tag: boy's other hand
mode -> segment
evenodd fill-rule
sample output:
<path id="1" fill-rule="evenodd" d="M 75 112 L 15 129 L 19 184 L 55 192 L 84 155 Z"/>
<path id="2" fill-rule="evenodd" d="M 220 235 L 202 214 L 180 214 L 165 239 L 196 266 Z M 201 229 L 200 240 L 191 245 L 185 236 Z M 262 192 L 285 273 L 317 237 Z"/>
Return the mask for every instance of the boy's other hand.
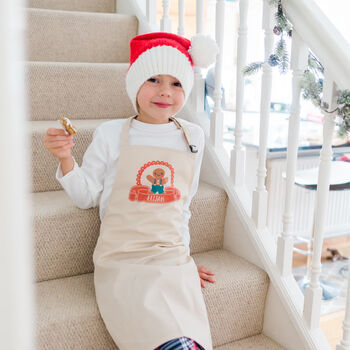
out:
<path id="1" fill-rule="evenodd" d="M 53 128 L 49 128 L 46 133 L 43 140 L 46 147 L 52 155 L 56 157 L 60 160 L 66 159 L 72 157 L 71 149 L 74 145 L 73 140 L 73 135 L 68 134 L 62 129 Z"/>
<path id="2" fill-rule="evenodd" d="M 207 269 L 203 266 L 197 266 L 197 268 L 199 275 L 201 283 L 201 287 L 204 288 L 205 288 L 205 284 L 204 281 L 206 280 L 212 283 L 213 283 L 217 282 L 211 277 L 208 275 L 213 275 L 215 274 L 211 271 Z"/>

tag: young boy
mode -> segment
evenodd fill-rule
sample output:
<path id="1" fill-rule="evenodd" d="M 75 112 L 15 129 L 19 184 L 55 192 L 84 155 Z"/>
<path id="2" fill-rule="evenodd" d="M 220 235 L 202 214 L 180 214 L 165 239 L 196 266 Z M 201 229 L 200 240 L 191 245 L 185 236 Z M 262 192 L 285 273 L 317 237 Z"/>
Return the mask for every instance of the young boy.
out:
<path id="1" fill-rule="evenodd" d="M 70 153 L 72 145 L 69 136 L 56 133 L 57 129 L 49 129 L 45 141 L 46 148 L 61 161 L 55 176 L 79 208 L 95 207 L 99 202 L 101 222 L 100 234 L 93 257 L 95 267 L 94 278 L 97 304 L 106 327 L 120 350 L 145 349 L 164 349 L 172 342 L 171 349 L 212 349 L 209 324 L 200 284 L 204 287 L 204 279 L 214 283 L 213 273 L 202 266 L 197 267 L 189 253 L 189 240 L 188 221 L 190 217 L 189 205 L 197 190 L 204 147 L 204 134 L 200 127 L 185 120 L 173 118 L 185 104 L 193 85 L 193 69 L 196 53 L 195 42 L 170 33 L 150 33 L 134 37 L 130 43 L 130 64 L 126 78 L 126 87 L 129 97 L 138 113 L 130 118 L 103 123 L 96 129 L 92 142 L 84 155 L 81 169 Z M 215 41 L 201 37 L 206 46 L 214 48 L 211 58 L 216 52 Z"/>

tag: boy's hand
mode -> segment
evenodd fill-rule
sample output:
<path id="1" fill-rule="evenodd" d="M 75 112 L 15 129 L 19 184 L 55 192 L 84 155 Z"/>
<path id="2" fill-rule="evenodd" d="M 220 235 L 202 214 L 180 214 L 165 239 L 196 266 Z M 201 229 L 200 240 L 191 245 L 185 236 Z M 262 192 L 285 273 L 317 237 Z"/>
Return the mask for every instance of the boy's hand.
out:
<path id="1" fill-rule="evenodd" d="M 71 149 L 74 145 L 73 140 L 73 135 L 66 134 L 65 130 L 53 128 L 49 128 L 46 133 L 44 137 L 44 142 L 45 146 L 53 156 L 57 157 L 59 160 L 68 158 L 72 157 Z"/>
<path id="2" fill-rule="evenodd" d="M 205 288 L 205 285 L 204 280 L 206 280 L 212 283 L 213 283 L 217 282 L 211 277 L 208 275 L 213 275 L 215 274 L 211 271 L 207 269 L 203 266 L 197 266 L 198 272 L 200 277 L 201 285 L 202 288 Z"/>

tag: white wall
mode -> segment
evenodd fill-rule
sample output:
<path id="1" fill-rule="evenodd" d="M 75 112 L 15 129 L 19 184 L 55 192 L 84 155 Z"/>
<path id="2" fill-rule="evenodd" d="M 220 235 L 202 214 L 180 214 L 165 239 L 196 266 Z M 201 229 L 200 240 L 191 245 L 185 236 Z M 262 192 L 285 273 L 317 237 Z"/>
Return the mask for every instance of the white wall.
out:
<path id="1" fill-rule="evenodd" d="M 13 0 L 9 1 L 0 1 L 0 116 L 1 120 L 0 137 L 0 274 L 0 348 L 5 350 L 34 350 L 34 322 L 33 318 L 34 310 L 33 285 L 32 234 L 30 218 L 30 192 L 31 176 L 29 144 L 28 139 L 30 134 L 26 132 L 27 107 L 24 80 L 24 67 L 23 63 L 24 57 L 24 35 L 26 23 L 19 8 L 22 0 Z"/>

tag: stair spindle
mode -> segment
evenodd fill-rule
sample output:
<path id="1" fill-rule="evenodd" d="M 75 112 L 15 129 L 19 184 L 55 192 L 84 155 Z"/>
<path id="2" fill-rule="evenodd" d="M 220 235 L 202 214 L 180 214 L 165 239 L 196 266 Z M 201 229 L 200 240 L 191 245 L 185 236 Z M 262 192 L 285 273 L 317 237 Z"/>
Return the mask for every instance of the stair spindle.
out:
<path id="1" fill-rule="evenodd" d="M 152 25 L 156 25 L 157 19 L 157 1 L 155 0 L 147 0 L 146 5 L 146 14 L 148 22 L 148 23 Z"/>
<path id="2" fill-rule="evenodd" d="M 210 136 L 212 144 L 215 148 L 219 148 L 223 146 L 223 114 L 221 106 L 222 95 L 221 88 L 222 74 L 223 52 L 224 27 L 225 9 L 225 0 L 217 0 L 216 5 L 216 40 L 219 50 L 216 58 L 215 69 L 215 77 L 214 100 L 214 109 L 210 116 Z"/>
<path id="3" fill-rule="evenodd" d="M 247 50 L 247 35 L 248 31 L 247 22 L 249 0 L 240 0 L 239 6 L 240 22 L 238 33 L 237 50 L 237 68 L 236 91 L 236 107 L 235 130 L 234 132 L 235 138 L 234 148 L 231 152 L 231 165 L 230 172 L 234 186 L 243 186 L 245 179 L 245 162 L 246 156 L 245 147 L 242 146 L 242 119 L 243 111 L 244 89 L 244 78 L 242 70 L 246 64 Z"/>
<path id="4" fill-rule="evenodd" d="M 160 25 L 162 33 L 163 32 L 171 32 L 171 20 L 169 14 L 170 4 L 170 0 L 163 0 L 162 2 L 163 10 L 163 14 L 161 20 L 161 25 Z"/>
<path id="5" fill-rule="evenodd" d="M 196 0 L 196 33 L 203 33 L 204 31 L 203 25 L 204 21 L 204 0 Z"/>
<path id="6" fill-rule="evenodd" d="M 343 334 L 342 338 L 336 347 L 336 350 L 350 350 L 350 273 L 348 273 L 348 278 L 347 295 L 345 312 L 345 316 L 342 325 L 343 330 Z M 350 261 L 349 259 L 348 270 L 349 272 L 350 270 Z"/>
<path id="7" fill-rule="evenodd" d="M 294 193 L 295 191 L 294 186 L 298 149 L 298 144 L 300 124 L 300 104 L 301 88 L 300 84 L 305 68 L 306 70 L 308 59 L 308 48 L 298 33 L 294 29 L 292 40 L 291 67 L 293 76 L 292 81 L 292 95 L 291 114 L 289 120 L 287 158 L 287 166 L 285 204 L 283 219 L 283 230 L 281 235 L 278 239 L 277 257 L 276 262 L 283 276 L 287 276 L 291 275 L 292 271 L 293 243 L 292 231 L 293 227 L 293 213 Z"/>
<path id="8" fill-rule="evenodd" d="M 184 36 L 185 34 L 185 27 L 184 23 L 185 11 L 185 1 L 183 0 L 178 0 L 178 35 Z"/>
<path id="9" fill-rule="evenodd" d="M 204 86 L 205 82 L 202 76 L 202 70 L 198 67 L 194 67 L 194 85 L 193 89 L 194 93 L 192 95 L 192 101 L 193 107 L 196 112 L 204 112 L 204 94 L 205 88 Z M 203 28 L 204 18 L 204 4 L 203 0 L 196 0 L 196 33 L 198 34 L 204 32 Z"/>
<path id="10" fill-rule="evenodd" d="M 207 0 L 207 11 L 206 32 L 213 37 L 215 36 L 215 20 L 216 4 L 216 0 Z"/>
<path id="11" fill-rule="evenodd" d="M 253 191 L 252 216 L 257 227 L 262 228 L 266 227 L 267 215 L 267 211 L 268 195 L 265 184 L 266 174 L 267 174 L 266 165 L 267 146 L 269 123 L 271 97 L 272 83 L 272 69 L 269 64 L 265 63 L 263 67 L 261 90 L 260 117 L 259 150 L 259 156 L 257 176 L 257 188 Z M 268 0 L 263 0 L 263 18 L 262 25 L 264 32 L 264 41 L 265 61 L 268 59 L 272 52 L 274 39 L 273 28 L 273 22 L 274 10 L 272 6 L 270 6 Z"/>
<path id="12" fill-rule="evenodd" d="M 310 330 L 313 330 L 319 327 L 322 291 L 319 280 L 321 269 L 321 257 L 327 207 L 330 183 L 330 171 L 333 152 L 332 149 L 332 141 L 334 126 L 334 114 L 329 114 L 324 112 L 323 135 L 323 143 L 320 155 L 320 162 L 318 174 L 318 180 L 316 198 L 314 210 L 313 239 L 314 238 L 310 280 L 310 284 L 306 287 L 305 294 L 303 316 Z M 328 73 L 325 68 L 323 95 L 323 101 L 329 104 L 329 110 L 334 110 L 335 104 L 335 85 L 332 79 L 328 75 Z"/>

